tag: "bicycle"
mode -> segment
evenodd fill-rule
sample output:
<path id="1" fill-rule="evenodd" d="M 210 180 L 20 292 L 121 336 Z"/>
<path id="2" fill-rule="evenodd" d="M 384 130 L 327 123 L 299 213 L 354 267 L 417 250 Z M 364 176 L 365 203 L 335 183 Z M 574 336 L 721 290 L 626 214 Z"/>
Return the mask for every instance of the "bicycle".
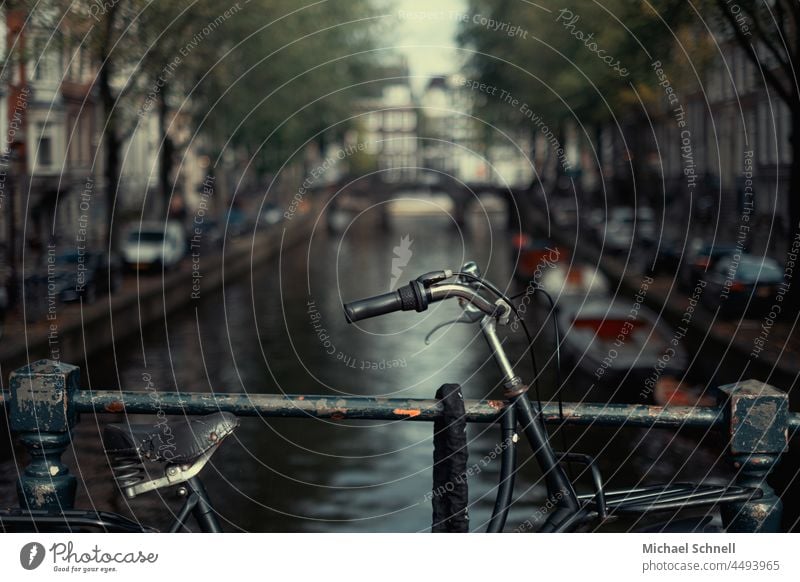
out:
<path id="1" fill-rule="evenodd" d="M 103 436 L 104 445 L 118 487 L 126 499 L 131 500 L 143 494 L 165 488 L 178 486 L 177 495 L 186 499 L 167 532 L 177 533 L 186 527 L 188 518 L 192 516 L 201 532 L 218 533 L 223 531 L 199 474 L 225 439 L 231 435 L 239 424 L 239 419 L 229 412 L 220 412 L 197 418 L 178 426 L 171 426 L 166 423 L 150 424 L 106 425 Z M 96 531 L 135 533 L 157 531 L 152 528 L 115 513 L 89 510 L 50 510 L 0 510 L 0 529 L 7 531 L 46 531 L 55 532 Z"/>
<path id="2" fill-rule="evenodd" d="M 451 298 L 457 298 L 463 310 L 461 316 L 453 322 L 472 324 L 478 323 L 500 370 L 507 405 L 500 419 L 502 443 L 509 443 L 502 448 L 500 477 L 493 511 L 486 532 L 499 532 L 504 529 L 513 495 L 517 453 L 518 429 L 524 434 L 543 473 L 548 500 L 556 500 L 555 509 L 547 517 L 539 532 L 574 532 L 594 520 L 606 520 L 610 514 L 641 514 L 717 505 L 735 501 L 752 501 L 760 498 L 761 489 L 733 486 L 697 485 L 689 483 L 676 483 L 609 492 L 605 492 L 600 472 L 593 458 L 584 454 L 555 452 L 540 414 L 540 405 L 531 401 L 528 395 L 529 386 L 516 374 L 497 331 L 498 326 L 508 325 L 513 315 L 522 326 L 528 338 L 528 349 L 532 349 L 532 340 L 523 320 L 508 296 L 482 277 L 477 264 L 471 261 L 464 264 L 458 273 L 447 270 L 429 272 L 392 292 L 364 299 L 344 305 L 346 319 L 350 323 L 399 311 L 424 311 L 433 303 Z M 578 495 L 563 466 L 567 462 L 586 464 L 589 469 L 594 489 L 592 494 Z M 681 521 L 677 528 L 694 530 L 705 526 L 709 519 Z M 480 291 L 492 293 L 494 302 L 481 295 Z M 436 326 L 433 331 L 453 321 Z M 536 292 L 545 293 L 542 289 L 535 287 Z M 548 294 L 551 307 L 555 304 Z"/>
<path id="3" fill-rule="evenodd" d="M 515 372 L 498 333 L 498 327 L 509 325 L 513 316 L 525 327 L 510 298 L 481 276 L 476 263 L 468 262 L 457 272 L 445 270 L 426 273 L 394 291 L 343 305 L 345 316 L 350 323 L 399 311 L 424 311 L 433 303 L 453 298 L 459 301 L 463 311 L 456 321 L 479 325 L 501 373 L 506 404 L 497 418 L 501 435 L 500 474 L 494 506 L 486 532 L 504 531 L 512 499 L 517 468 L 517 449 L 520 433 L 525 436 L 543 473 L 548 499 L 555 500 L 554 509 L 539 528 L 540 532 L 575 532 L 593 521 L 606 519 L 612 514 L 639 514 L 759 499 L 762 491 L 756 487 L 698 485 L 683 483 L 605 492 L 600 472 L 593 458 L 584 454 L 555 452 L 541 416 L 541 405 L 528 397 L 528 387 Z M 168 531 L 177 532 L 187 528 L 187 519 L 192 516 L 201 532 L 218 532 L 222 530 L 199 474 L 224 441 L 233 433 L 240 421 L 231 412 L 219 411 L 176 426 L 165 423 L 129 425 L 112 424 L 105 426 L 103 441 L 119 491 L 129 500 L 150 492 L 176 486 L 185 501 Z M 28 509 L 0 511 L 0 528 L 6 531 L 67 531 L 150 532 L 154 529 L 114 513 L 72 509 L 62 510 L 57 511 Z M 579 495 L 563 466 L 568 461 L 588 466 L 594 489 L 592 493 Z M 454 414 L 451 407 L 437 427 L 437 432 L 463 433 L 465 414 Z M 451 448 L 439 452 L 439 459 L 460 459 L 461 467 L 447 461 L 450 479 L 459 478 L 466 456 Z M 463 532 L 466 499 L 456 499 L 460 506 L 450 506 L 441 523 L 457 523 Z M 34 472 L 45 477 L 54 465 L 46 457 Z M 440 400 L 450 406 L 459 392 L 450 389 Z M 707 519 L 680 524 L 689 530 L 703 527 Z M 441 503 L 441 498 L 434 495 L 434 503 Z M 435 519 L 434 531 L 441 531 Z"/>

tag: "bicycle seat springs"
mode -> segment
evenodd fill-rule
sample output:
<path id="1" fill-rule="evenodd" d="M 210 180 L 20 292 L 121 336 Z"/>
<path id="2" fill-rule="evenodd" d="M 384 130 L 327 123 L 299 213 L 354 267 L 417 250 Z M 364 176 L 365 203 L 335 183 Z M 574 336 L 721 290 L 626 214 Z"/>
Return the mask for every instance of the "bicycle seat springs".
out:
<path id="1" fill-rule="evenodd" d="M 135 485 L 144 481 L 148 478 L 146 471 L 138 455 L 118 455 L 113 458 L 111 467 L 119 487 L 123 489 Z"/>

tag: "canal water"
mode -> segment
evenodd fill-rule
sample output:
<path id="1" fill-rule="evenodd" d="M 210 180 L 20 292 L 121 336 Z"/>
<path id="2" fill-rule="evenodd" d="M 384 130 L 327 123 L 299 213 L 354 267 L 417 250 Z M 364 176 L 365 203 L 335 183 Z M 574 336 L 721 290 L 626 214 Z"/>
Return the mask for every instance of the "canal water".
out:
<path id="1" fill-rule="evenodd" d="M 426 346 L 425 335 L 436 325 L 459 315 L 455 302 L 438 303 L 421 315 L 409 311 L 348 326 L 342 313 L 341 302 L 384 292 L 429 270 L 457 267 L 474 258 L 487 276 L 500 287 L 518 292 L 512 280 L 511 252 L 504 213 L 477 208 L 468 215 L 466 228 L 460 228 L 432 202 L 427 212 L 383 215 L 376 207 L 347 217 L 340 232 L 330 232 L 322 219 L 308 242 L 281 251 L 274 260 L 253 270 L 249 277 L 230 281 L 220 290 L 201 290 L 201 301 L 83 365 L 83 385 L 98 389 L 146 390 L 150 385 L 164 391 L 332 394 L 430 398 L 443 382 L 462 382 L 467 398 L 500 398 L 496 370 L 476 326 L 456 325 L 440 330 Z M 429 530 L 431 517 L 432 423 L 368 422 L 248 418 L 216 454 L 202 475 L 227 531 L 303 531 L 412 532 Z M 557 447 L 596 454 L 612 487 L 679 480 L 723 481 L 730 476 L 718 442 L 697 433 L 590 428 L 552 429 Z M 171 491 L 154 493 L 127 502 L 117 493 L 98 437 L 104 425 L 124 419 L 101 414 L 83 416 L 67 459 L 79 479 L 78 506 L 121 512 L 154 527 L 167 527 L 179 503 Z M 471 527 L 483 530 L 490 514 L 499 466 L 482 460 L 495 447 L 499 435 L 493 426 L 471 425 L 469 446 L 474 475 L 470 481 Z M 547 501 L 538 471 L 522 445 L 516 499 L 510 515 L 509 529 L 547 511 Z M 554 399 L 551 332 L 541 312 L 529 318 L 535 334 L 542 400 Z M 523 334 L 513 333 L 506 340 L 524 378 L 533 377 Z M 12 504 L 14 469 L 5 461 L 1 478 L 2 504 Z M 581 386 L 573 386 L 563 393 L 564 400 L 582 400 Z M 129 422 L 154 422 L 146 416 L 129 416 Z M 186 420 L 177 416 L 169 421 L 178 424 Z"/>

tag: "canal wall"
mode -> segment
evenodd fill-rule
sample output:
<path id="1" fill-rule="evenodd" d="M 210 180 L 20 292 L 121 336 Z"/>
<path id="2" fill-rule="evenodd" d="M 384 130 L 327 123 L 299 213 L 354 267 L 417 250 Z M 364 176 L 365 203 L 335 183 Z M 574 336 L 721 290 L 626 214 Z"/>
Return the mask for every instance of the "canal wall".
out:
<path id="1" fill-rule="evenodd" d="M 198 262 L 188 256 L 182 263 L 179 269 L 153 275 L 143 274 L 138 278 L 128 277 L 121 290 L 112 295 L 100 297 L 96 304 L 63 308 L 61 304 L 53 306 L 59 317 L 49 320 L 46 314 L 34 324 L 10 326 L 0 346 L 0 385 L 5 386 L 10 372 L 16 368 L 41 358 L 58 359 L 84 368 L 91 355 L 137 333 L 150 324 L 161 321 L 170 314 L 201 299 L 198 289 L 205 293 L 220 287 L 224 283 L 246 276 L 254 268 L 276 255 L 281 248 L 285 249 L 308 239 L 319 211 L 325 202 L 319 199 L 306 214 L 295 213 L 292 218 L 265 231 L 228 241 L 224 253 L 209 249 L 200 250 Z"/>

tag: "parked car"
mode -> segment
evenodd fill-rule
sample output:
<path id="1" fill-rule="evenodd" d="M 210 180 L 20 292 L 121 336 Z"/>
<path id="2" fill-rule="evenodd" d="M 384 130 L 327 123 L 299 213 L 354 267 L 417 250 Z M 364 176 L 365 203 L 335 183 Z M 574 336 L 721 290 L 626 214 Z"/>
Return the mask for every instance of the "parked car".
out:
<path id="1" fill-rule="evenodd" d="M 222 236 L 222 232 L 218 223 L 214 220 L 206 218 L 202 223 L 193 225 L 191 237 L 187 238 L 187 253 L 190 253 L 197 248 L 218 250 L 221 246 Z"/>
<path id="2" fill-rule="evenodd" d="M 589 238 L 596 242 L 600 242 L 602 239 L 604 229 L 607 217 L 604 209 L 600 208 L 595 208 L 582 215 L 582 227 L 586 232 Z"/>
<path id="3" fill-rule="evenodd" d="M 87 303 L 93 303 L 99 294 L 106 293 L 113 293 L 121 284 L 121 262 L 118 257 L 104 253 L 91 251 L 71 251 L 56 256 L 54 261 L 53 280 L 47 283 L 54 285 L 54 291 L 62 302 L 78 301 L 80 299 Z"/>
<path id="4" fill-rule="evenodd" d="M 604 237 L 601 237 L 603 248 L 606 252 L 613 254 L 621 254 L 629 252 L 633 248 L 634 232 L 632 224 L 624 221 L 608 222 L 605 226 Z"/>
<path id="5" fill-rule="evenodd" d="M 684 255 L 684 250 L 685 244 L 683 238 L 664 236 L 651 247 L 650 253 L 644 253 L 644 267 L 645 271 L 652 275 L 664 274 L 675 275 L 679 270 L 681 259 Z"/>
<path id="6" fill-rule="evenodd" d="M 566 228 L 573 227 L 577 222 L 579 216 L 573 201 L 562 201 L 553 204 L 551 210 L 551 216 L 555 225 L 561 228 Z"/>
<path id="7" fill-rule="evenodd" d="M 659 230 L 659 225 L 656 220 L 656 213 L 651 207 L 637 207 L 635 220 L 636 236 L 637 241 L 649 245 L 651 245 L 658 240 Z"/>
<path id="8" fill-rule="evenodd" d="M 716 262 L 715 267 L 708 273 L 706 287 L 702 296 L 703 303 L 712 310 L 719 308 L 720 315 L 727 317 L 752 315 L 757 316 L 763 314 L 775 303 L 780 284 L 784 281 L 784 271 L 778 262 L 770 258 L 751 255 L 742 255 L 737 262 L 733 256 L 724 257 Z"/>
<path id="9" fill-rule="evenodd" d="M 229 237 L 238 237 L 244 235 L 248 229 L 248 223 L 246 215 L 239 207 L 231 207 L 226 214 L 224 228 Z"/>
<path id="10" fill-rule="evenodd" d="M 599 225 L 598 239 L 604 243 L 604 248 L 610 253 L 626 253 L 633 248 L 635 243 L 640 243 L 646 245 L 652 245 L 657 239 L 657 226 L 655 222 L 655 212 L 649 207 L 640 207 L 635 210 L 629 207 L 619 207 L 612 210 L 605 225 Z"/>
<path id="11" fill-rule="evenodd" d="M 266 226 L 272 226 L 280 223 L 284 218 L 284 214 L 280 207 L 273 203 L 268 203 L 263 206 L 260 215 L 260 222 Z"/>
<path id="12" fill-rule="evenodd" d="M 735 254 L 738 250 L 736 246 L 731 244 L 705 244 L 700 241 L 693 241 L 690 246 L 679 274 L 679 284 L 687 290 L 694 289 L 698 282 L 706 277 L 706 273 L 713 268 L 718 260 L 723 257 Z"/>
<path id="13" fill-rule="evenodd" d="M 143 222 L 132 227 L 129 231 L 122 245 L 122 256 L 126 268 L 134 270 L 150 270 L 155 271 L 161 268 L 168 269 L 175 267 L 185 255 L 187 243 L 186 236 L 182 227 L 178 222 L 171 222 L 164 223 L 156 222 Z"/>

